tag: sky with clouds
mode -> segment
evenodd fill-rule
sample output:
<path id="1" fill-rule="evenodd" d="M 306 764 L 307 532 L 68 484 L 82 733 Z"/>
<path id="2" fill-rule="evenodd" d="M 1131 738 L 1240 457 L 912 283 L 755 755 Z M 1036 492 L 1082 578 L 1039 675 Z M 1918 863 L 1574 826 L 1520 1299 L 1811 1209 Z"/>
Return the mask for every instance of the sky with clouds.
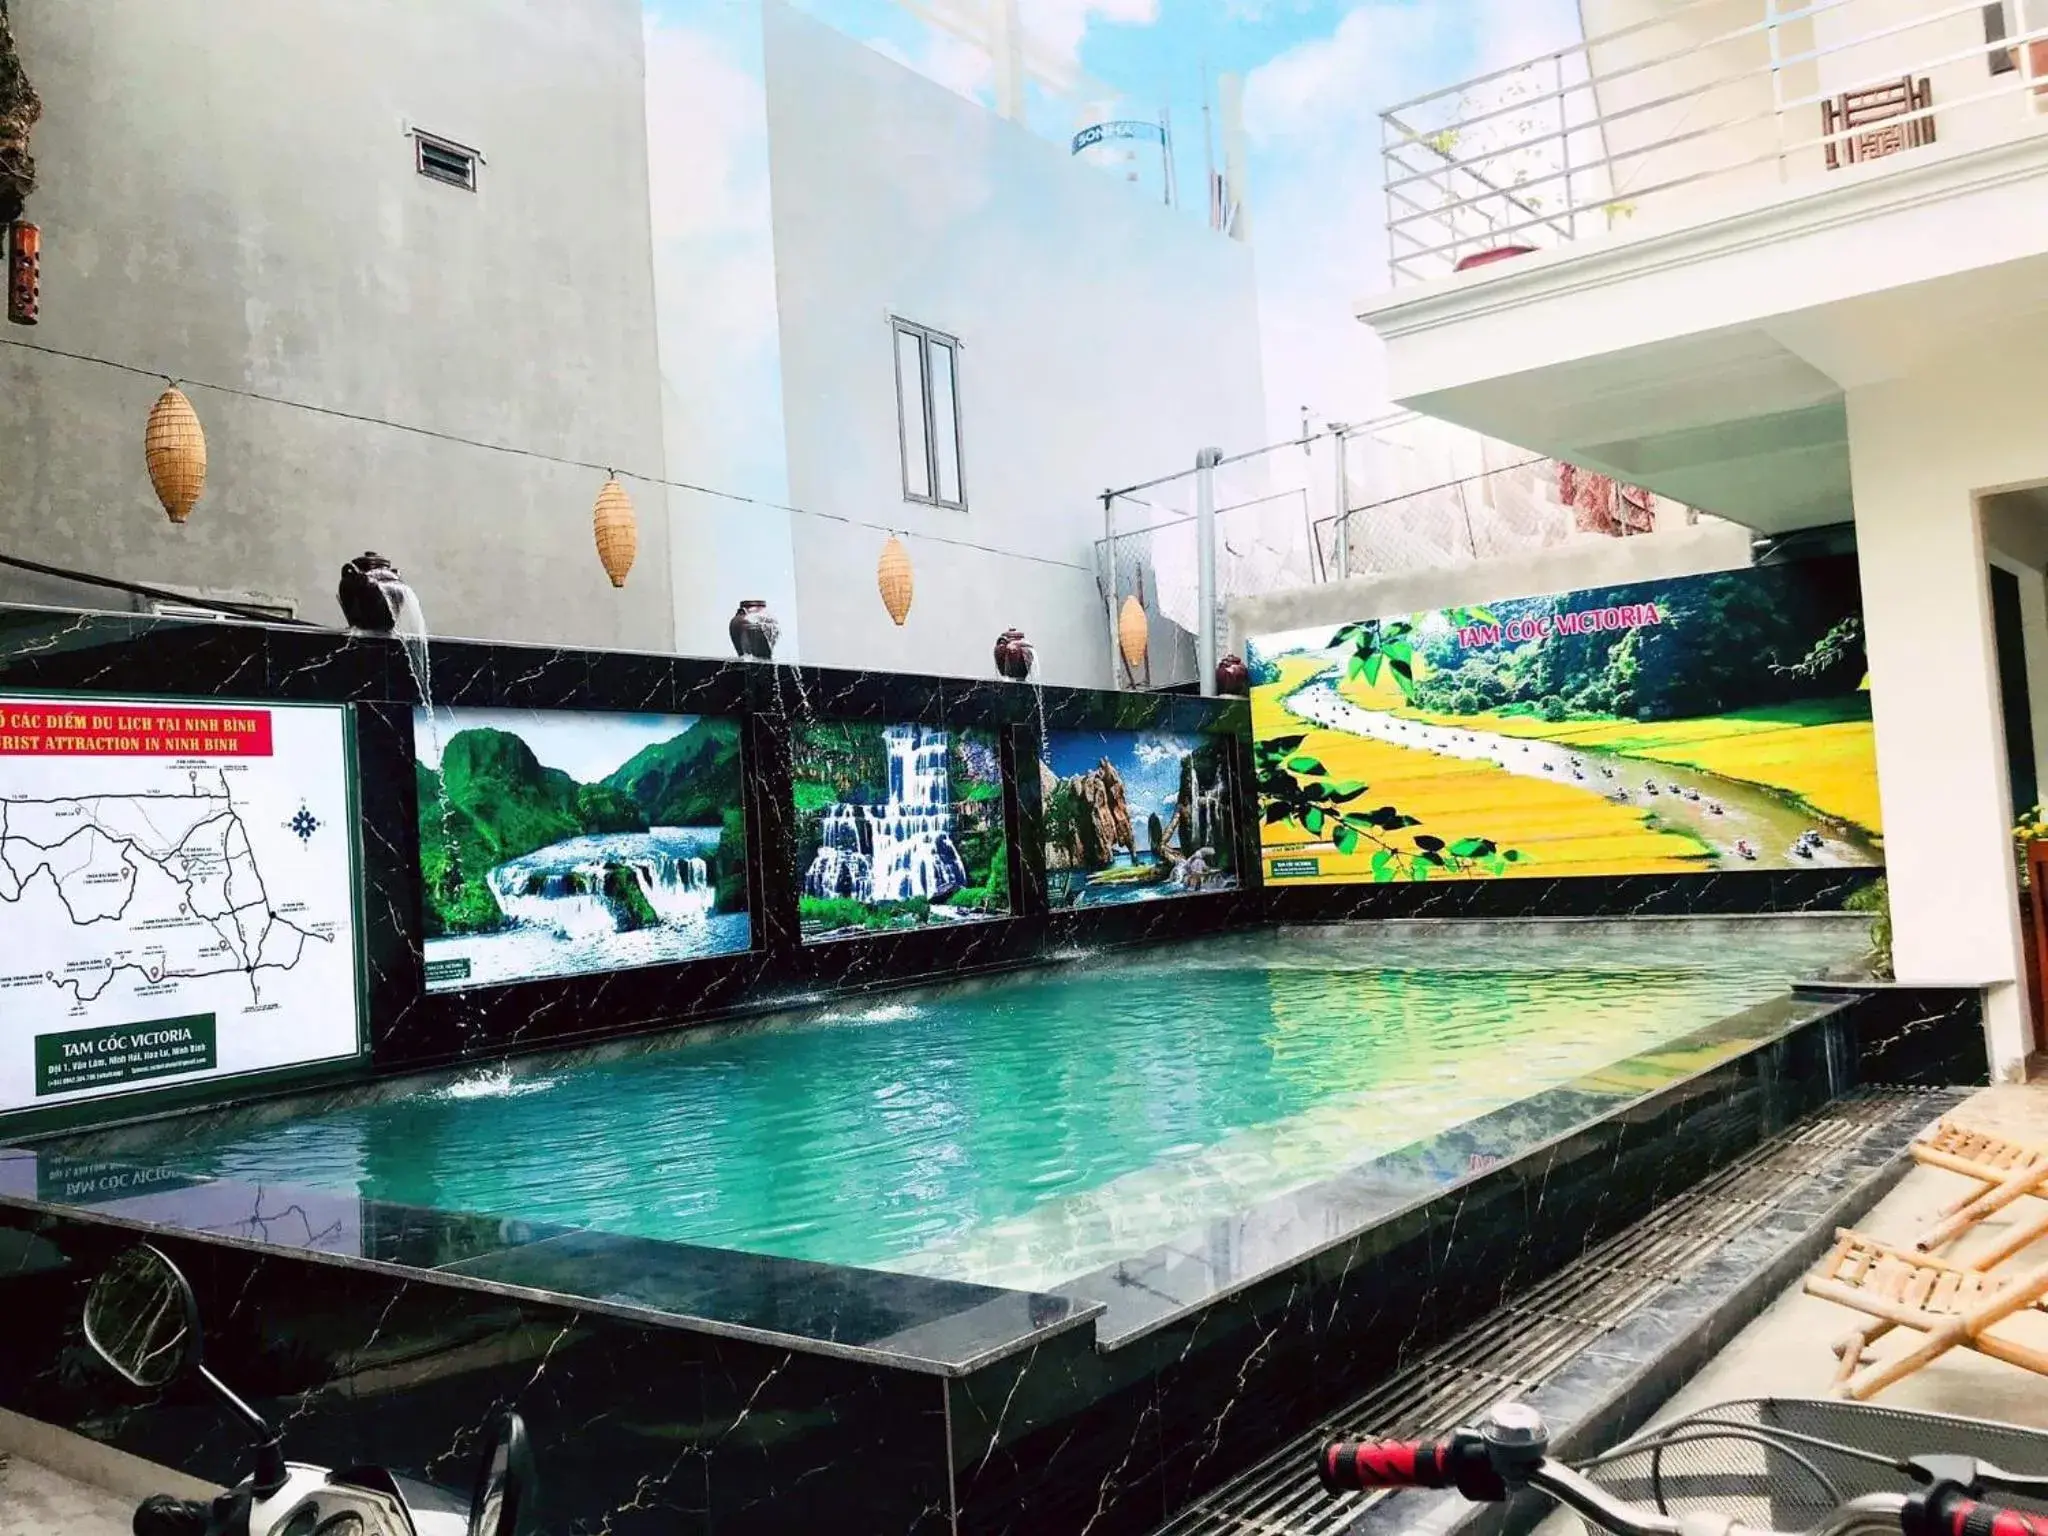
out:
<path id="1" fill-rule="evenodd" d="M 1053 731 L 1047 735 L 1047 763 L 1057 778 L 1067 778 L 1094 770 L 1102 760 L 1110 762 L 1123 781 L 1133 817 L 1142 832 L 1143 818 L 1154 811 L 1169 820 L 1179 792 L 1182 761 L 1199 745 L 1195 738 L 1154 733 Z"/>
<path id="2" fill-rule="evenodd" d="M 1388 410 L 1379 345 L 1354 315 L 1355 300 L 1385 286 L 1386 239 L 1380 177 L 1380 111 L 1401 101 L 1573 43 L 1581 36 L 1577 0 L 1017 0 L 1021 22 L 1043 57 L 1106 85 L 1118 98 L 1101 106 L 1127 118 L 1171 114 L 1182 217 L 1205 218 L 1204 86 L 1227 72 L 1243 78 L 1251 219 L 1263 341 L 1269 440 L 1293 436 L 1305 406 L 1315 420 L 1361 420 Z M 651 133 L 690 150 L 654 157 L 655 237 L 691 275 L 691 294 L 663 297 L 664 359 L 691 356 L 687 335 L 715 327 L 722 359 L 748 348 L 755 389 L 737 389 L 728 370 L 719 380 L 670 377 L 670 389 L 690 411 L 730 409 L 774 391 L 775 312 L 760 95 L 759 16 L 753 0 L 647 0 Z M 994 71 L 985 51 L 926 22 L 900 0 L 791 0 L 799 8 L 954 91 L 994 106 Z M 1027 93 L 1029 127 L 1063 145 L 1088 113 L 1032 84 Z M 774 443 L 755 462 L 713 466 L 723 482 L 772 489 Z M 1131 195 L 1157 196 L 1156 158 L 1140 158 L 1147 179 Z M 996 0 L 921 0 L 923 4 L 981 12 Z M 763 440 L 756 410 L 752 434 L 732 433 L 726 441 Z"/>

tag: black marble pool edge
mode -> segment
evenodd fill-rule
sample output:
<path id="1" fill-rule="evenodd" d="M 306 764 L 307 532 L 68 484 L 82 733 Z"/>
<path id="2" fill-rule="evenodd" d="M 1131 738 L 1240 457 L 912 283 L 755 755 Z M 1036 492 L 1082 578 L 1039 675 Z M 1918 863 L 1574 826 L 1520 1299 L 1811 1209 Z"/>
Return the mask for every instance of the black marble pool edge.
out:
<path id="1" fill-rule="evenodd" d="M 863 1530 L 1117 1536 L 1151 1529 L 1188 1501 L 1307 1429 L 1370 1383 L 1870 1074 L 1948 1082 L 1982 1060 L 1976 995 L 1906 996 L 1896 992 L 1817 997 L 1814 1017 L 1749 1050 L 1637 1100 L 1285 1270 L 1247 1283 L 1111 1350 L 1064 1315 L 1022 1348 L 953 1375 L 655 1324 L 637 1312 L 395 1264 L 343 1263 L 258 1242 L 195 1236 L 146 1219 L 19 1199 L 0 1203 L 0 1301 L 28 1323 L 0 1342 L 0 1403 L 203 1475 L 221 1476 L 231 1439 L 162 1406 L 130 1417 L 103 1404 L 104 1388 L 49 1360 L 88 1267 L 139 1230 L 167 1246 L 223 1316 L 222 1364 L 300 1426 L 301 1455 L 433 1471 L 452 1421 L 476 1423 L 491 1403 L 513 1401 L 544 1431 L 544 1470 L 593 1528 L 603 1514 L 614 1536 L 678 1530 L 779 1531 L 861 1510 Z M 366 1414 L 346 1411 L 371 1346 L 421 1360 L 418 1382 Z M 730 1448 L 746 1424 L 772 1423 L 793 1439 L 770 1460 L 806 1474 L 794 1487 Z M 683 1455 L 667 1431 L 615 1437 L 560 1433 L 622 1412 L 621 1398 L 637 1403 L 624 1422 L 685 1420 Z M 8 1233 L 60 1256 L 40 1277 L 6 1264 Z M 849 1313 L 874 1299 L 859 1291 L 842 1294 Z M 487 1343 L 494 1364 L 462 1364 Z"/>
<path id="2" fill-rule="evenodd" d="M 242 1186 L 229 1179 L 157 1178 L 146 1151 L 118 1131 L 43 1140 L 0 1160 L 37 1156 L 38 1186 L 62 1187 L 63 1175 L 45 1175 L 43 1166 L 139 1174 L 136 1193 L 106 1204 L 105 1218 L 178 1227 L 190 1200 L 180 1190 L 204 1183 L 209 1216 L 219 1207 L 261 1209 L 266 1195 L 323 1216 L 354 1206 L 369 1213 L 362 1226 L 403 1235 L 388 1253 L 335 1254 L 302 1244 L 315 1262 L 384 1264 L 408 1272 L 422 1267 L 448 1282 L 573 1303 L 654 1323 L 943 1375 L 965 1375 L 1062 1330 L 1092 1322 L 1099 1348 L 1118 1349 L 1194 1311 L 1357 1242 L 1362 1232 L 1381 1223 L 1431 1220 L 1492 1168 L 1448 1181 L 1408 1172 L 1418 1164 L 1476 1149 L 1492 1165 L 1545 1155 L 1554 1144 L 1660 1096 L 1684 1093 L 1691 1080 L 1724 1065 L 1720 1059 L 1635 1098 L 1589 1088 L 1596 1073 L 1548 1089 L 1235 1214 L 1232 1255 L 1255 1254 L 1254 1266 L 1220 1270 L 1205 1248 L 1206 1223 L 1038 1294 L 975 1283 L 828 1264 L 469 1213 L 409 1207 L 310 1189 Z M 1610 1064 L 1603 1073 L 1667 1055 L 1728 1045 L 1732 1055 L 1756 1050 L 1842 1010 L 1850 994 L 1818 990 L 1766 1001 Z M 843 1293 L 854 1288 L 901 1327 L 878 1338 L 846 1338 L 835 1314 L 765 1317 L 756 1298 Z M 661 1300 L 631 1298 L 631 1277 L 660 1269 L 670 1278 Z M 463 1255 L 451 1264 L 419 1266 L 412 1255 L 446 1247 Z M 517 1241 L 478 1238 L 493 1224 L 517 1226 Z M 1551 1129 L 1533 1142 L 1515 1132 L 1533 1120 Z M 1887 993 L 1863 1000 L 1866 1010 L 1887 1006 Z M 11 1198 L 0 1176 L 0 1202 Z"/>

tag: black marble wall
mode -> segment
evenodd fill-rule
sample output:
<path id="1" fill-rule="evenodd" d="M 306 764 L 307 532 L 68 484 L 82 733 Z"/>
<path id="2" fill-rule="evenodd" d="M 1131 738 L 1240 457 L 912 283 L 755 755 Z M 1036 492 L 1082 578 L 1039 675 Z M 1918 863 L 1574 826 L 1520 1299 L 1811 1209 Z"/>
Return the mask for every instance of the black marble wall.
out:
<path id="1" fill-rule="evenodd" d="M 1697 916 L 1840 910 L 1849 896 L 1876 880 L 1883 871 L 1866 868 L 1771 871 L 1723 871 L 1671 876 L 1532 878 L 1331 886 L 1268 885 L 1262 902 L 1268 919 L 1287 922 L 1323 922 L 1394 918 L 1485 918 Z"/>
<path id="2" fill-rule="evenodd" d="M 369 1058 L 349 1073 L 402 1071 L 771 1009 L 820 990 L 869 990 L 1022 965 L 1060 951 L 1200 934 L 1260 920 L 1254 819 L 1237 816 L 1240 890 L 1052 914 L 1046 907 L 1038 760 L 1040 729 L 1161 730 L 1228 737 L 1238 760 L 1237 783 L 1250 783 L 1241 760 L 1250 716 L 1245 701 L 1054 688 L 646 655 L 441 641 L 430 646 L 436 706 L 725 715 L 742 722 L 751 909 L 756 933 L 752 951 L 680 964 L 426 995 L 424 983 L 412 718 L 417 686 L 397 641 L 333 631 L 0 607 L 0 689 L 353 704 L 357 735 Z M 849 718 L 995 730 L 1005 764 L 1013 917 L 806 946 L 800 942 L 789 748 L 792 725 L 803 719 Z M 113 1116 L 219 1098 L 218 1087 L 200 1086 L 0 1119 L 17 1138 Z"/>

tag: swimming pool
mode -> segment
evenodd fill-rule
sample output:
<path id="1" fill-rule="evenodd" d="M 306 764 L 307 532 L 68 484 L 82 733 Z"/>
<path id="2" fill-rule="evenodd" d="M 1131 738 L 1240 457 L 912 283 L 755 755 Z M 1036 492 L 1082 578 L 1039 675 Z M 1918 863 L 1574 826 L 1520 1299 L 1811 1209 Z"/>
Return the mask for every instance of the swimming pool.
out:
<path id="1" fill-rule="evenodd" d="M 1657 1059 L 1656 1051 L 1861 951 L 1861 927 L 1836 923 L 1652 923 L 1380 926 L 1268 931 L 1077 960 L 992 982 L 936 988 L 779 1017 L 758 1027 L 591 1058 L 536 1058 L 424 1091 L 266 1123 L 236 1113 L 169 1122 L 145 1150 L 161 1166 L 254 1184 L 312 1186 L 390 1202 L 487 1213 L 805 1259 L 1043 1289 L 1568 1083 L 1626 1096 L 1634 1079 L 1616 1064 L 1652 1059 L 1661 1082 L 1740 1050 L 1740 1040 Z"/>

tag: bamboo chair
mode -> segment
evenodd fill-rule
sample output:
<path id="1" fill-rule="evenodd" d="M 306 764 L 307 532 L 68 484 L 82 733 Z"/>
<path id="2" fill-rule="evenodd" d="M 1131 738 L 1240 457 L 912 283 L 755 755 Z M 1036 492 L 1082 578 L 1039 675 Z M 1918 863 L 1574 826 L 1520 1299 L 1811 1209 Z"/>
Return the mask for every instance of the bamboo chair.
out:
<path id="1" fill-rule="evenodd" d="M 1867 1314 L 1873 1321 L 1852 1331 L 1834 1346 L 1840 1362 L 1830 1388 L 1835 1396 L 1864 1401 L 1959 1345 L 2048 1377 L 2048 1353 L 1990 1334 L 1992 1327 L 2021 1311 L 2040 1306 L 2048 1291 L 2048 1264 L 2003 1277 L 1889 1244 L 1849 1230 L 1840 1230 L 1836 1246 L 1804 1283 L 1806 1293 Z M 1923 1340 L 1908 1352 L 1860 1371 L 1868 1345 L 1898 1326 L 1922 1332 Z"/>
<path id="2" fill-rule="evenodd" d="M 1941 1219 L 1914 1240 L 1913 1247 L 1922 1253 L 1938 1251 L 2024 1195 L 2048 1196 L 2048 1149 L 1986 1133 L 1943 1117 L 1929 1134 L 1912 1142 L 1911 1153 L 1920 1164 L 1953 1172 L 1973 1180 L 1974 1188 L 1942 1208 Z M 1971 1258 L 1972 1267 L 1987 1271 L 2048 1233 L 2048 1210 L 2033 1220 L 2020 1222 L 1993 1248 Z"/>

